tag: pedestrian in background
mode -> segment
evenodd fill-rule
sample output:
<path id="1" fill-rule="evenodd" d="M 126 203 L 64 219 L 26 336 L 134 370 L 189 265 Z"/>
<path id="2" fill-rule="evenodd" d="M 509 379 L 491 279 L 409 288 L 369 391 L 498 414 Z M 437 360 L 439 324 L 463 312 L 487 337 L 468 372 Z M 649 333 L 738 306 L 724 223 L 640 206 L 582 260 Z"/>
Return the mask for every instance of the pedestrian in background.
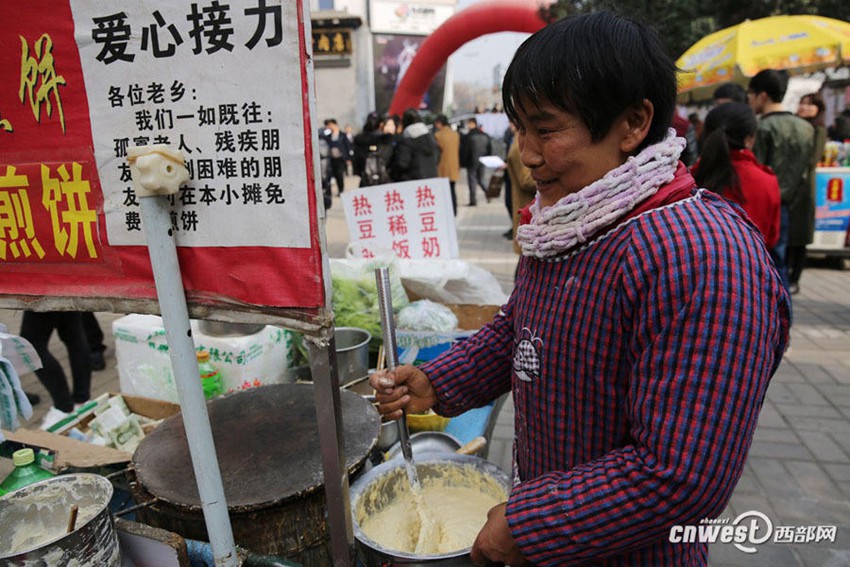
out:
<path id="1" fill-rule="evenodd" d="M 759 162 L 771 168 L 777 177 L 781 193 L 780 230 L 779 240 L 771 252 L 786 289 L 790 291 L 790 286 L 787 259 L 787 249 L 791 232 L 801 230 L 801 225 L 805 224 L 811 188 L 811 176 L 815 174 L 811 159 L 814 151 L 814 129 L 808 122 L 783 109 L 782 102 L 787 88 L 788 74 L 784 71 L 769 69 L 760 72 L 751 78 L 747 94 L 749 106 L 760 116 L 753 152 Z"/>
<path id="2" fill-rule="evenodd" d="M 415 109 L 411 108 L 405 111 L 402 116 L 402 134 L 397 137 L 394 149 L 390 171 L 393 181 L 402 181 L 431 178 L 437 177 L 437 145 L 427 126 L 423 123 L 419 114 Z"/>
<path id="3" fill-rule="evenodd" d="M 511 188 L 512 226 L 511 233 L 514 240 L 514 249 L 517 254 L 521 253 L 520 247 L 515 239 L 521 216 L 521 211 L 529 206 L 536 196 L 536 185 L 529 169 L 523 164 L 518 143 L 518 138 L 514 135 L 509 146 L 506 158 L 506 167 Z M 511 122 L 509 128 L 515 132 L 516 126 Z"/>
<path id="4" fill-rule="evenodd" d="M 676 66 L 659 37 L 649 27 L 606 11 L 563 18 L 535 33 L 518 48 L 503 80 L 503 104 L 516 126 L 521 161 L 530 169 L 538 191 L 516 234 L 522 250 L 514 291 L 492 321 L 433 361 L 376 372 L 370 378 L 380 413 L 390 420 L 432 408 L 440 415 L 455 416 L 511 392 L 514 405 L 513 485 L 506 502 L 493 507 L 471 548 L 472 564 L 546 565 L 705 566 L 708 560 L 708 544 L 670 538 L 672 526 L 697 525 L 722 514 L 742 473 L 769 382 L 784 354 L 789 328 L 789 299 L 758 233 L 727 200 L 709 191 L 700 191 L 679 157 L 686 143 L 669 130 L 677 93 Z"/>
<path id="5" fill-rule="evenodd" d="M 106 348 L 104 341 L 104 334 L 93 312 L 82 312 L 82 319 L 83 327 L 90 350 L 91 367 L 93 371 L 105 370 L 105 360 L 104 355 Z"/>
<path id="6" fill-rule="evenodd" d="M 338 195 L 342 194 L 344 190 L 344 181 L 347 170 L 347 164 L 351 160 L 352 150 L 351 145 L 345 133 L 341 131 L 336 120 L 331 118 L 324 121 L 325 129 L 322 134 L 327 145 L 327 149 L 329 158 L 329 169 L 328 174 L 329 178 L 327 184 L 330 189 L 330 178 L 335 180 L 337 187 Z"/>
<path id="7" fill-rule="evenodd" d="M 384 132 L 384 122 L 377 112 L 372 112 L 367 117 L 362 130 L 354 137 L 352 166 L 354 175 L 360 176 L 360 187 L 386 183 L 390 181 L 389 174 L 389 166 L 392 160 L 394 138 L 394 134 Z M 369 166 L 367 172 L 367 160 Z"/>
<path id="8" fill-rule="evenodd" d="M 699 160 L 692 171 L 697 186 L 708 189 L 741 206 L 762 234 L 767 249 L 773 249 L 779 237 L 780 211 L 780 192 L 777 178 L 769 168 L 759 163 L 752 152 L 758 122 L 752 110 L 746 103 L 730 103 L 715 106 L 707 115 L 704 124 L 703 148 Z"/>
<path id="9" fill-rule="evenodd" d="M 811 124 L 814 129 L 814 147 L 811 157 L 811 169 L 809 189 L 808 193 L 800 196 L 798 210 L 791 212 L 792 216 L 789 232 L 789 239 L 787 255 L 789 275 L 789 290 L 792 295 L 799 293 L 799 282 L 806 263 L 807 253 L 807 245 L 813 242 L 815 223 L 815 193 L 816 177 L 815 172 L 818 163 L 822 160 L 827 136 L 825 124 L 825 103 L 819 93 L 810 93 L 802 96 L 798 104 L 797 115 Z"/>
<path id="10" fill-rule="evenodd" d="M 446 116 L 441 114 L 436 117 L 434 124 L 436 131 L 434 135 L 436 143 L 440 153 L 437 169 L 437 173 L 439 177 L 443 177 L 449 179 L 450 190 L 452 205 L 455 216 L 457 212 L 456 182 L 459 177 L 460 167 L 459 155 L 460 141 L 460 135 L 451 126 Z"/>
<path id="11" fill-rule="evenodd" d="M 467 171 L 469 197 L 467 206 L 477 206 L 477 190 L 479 186 L 486 194 L 487 188 L 483 181 L 486 169 L 478 158 L 492 154 L 492 145 L 490 137 L 480 128 L 475 117 L 467 121 L 468 132 L 462 137 L 460 153 L 461 164 Z"/>
<path id="12" fill-rule="evenodd" d="M 53 406 L 48 412 L 41 425 L 45 429 L 60 420 L 75 409 L 75 404 L 81 404 L 89 400 L 91 381 L 91 353 L 83 325 L 82 312 L 40 312 L 24 311 L 20 331 L 20 336 L 30 342 L 41 359 L 43 368 L 36 370 L 36 375 L 53 400 Z M 51 353 L 48 347 L 49 341 L 55 329 L 58 333 L 59 337 L 66 347 L 73 380 L 73 389 L 69 388 L 66 376 L 60 363 Z"/>
<path id="13" fill-rule="evenodd" d="M 734 102 L 747 103 L 747 92 L 745 88 L 739 84 L 732 82 L 727 82 L 717 87 L 713 93 L 713 101 L 714 105 L 718 105 L 730 102 Z"/>

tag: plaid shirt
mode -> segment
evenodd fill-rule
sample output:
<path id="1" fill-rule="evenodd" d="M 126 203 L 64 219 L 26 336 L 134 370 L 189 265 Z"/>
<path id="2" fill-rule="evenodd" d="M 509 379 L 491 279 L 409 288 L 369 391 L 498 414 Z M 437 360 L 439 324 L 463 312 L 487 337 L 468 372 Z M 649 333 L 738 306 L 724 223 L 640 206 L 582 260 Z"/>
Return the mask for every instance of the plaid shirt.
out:
<path id="1" fill-rule="evenodd" d="M 722 513 L 742 472 L 768 382 L 781 361 L 789 330 L 789 301 L 754 225 L 742 219 L 720 196 L 696 190 L 689 198 L 642 212 L 554 262 L 522 257 L 514 293 L 493 322 L 440 358 L 422 366 L 438 392 L 437 412 L 451 416 L 486 403 L 511 389 L 515 405 L 515 465 L 518 476 L 506 510 L 510 531 L 527 559 L 538 565 L 701 565 L 707 563 L 707 544 L 670 544 L 669 532 L 672 525 L 693 524 Z"/>

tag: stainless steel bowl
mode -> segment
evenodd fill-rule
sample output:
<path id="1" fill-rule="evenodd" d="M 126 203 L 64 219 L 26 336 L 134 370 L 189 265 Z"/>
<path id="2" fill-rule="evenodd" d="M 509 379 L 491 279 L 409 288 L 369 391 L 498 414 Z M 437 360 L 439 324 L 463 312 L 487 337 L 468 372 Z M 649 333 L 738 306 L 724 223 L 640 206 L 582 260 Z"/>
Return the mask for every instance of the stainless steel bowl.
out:
<path id="1" fill-rule="evenodd" d="M 366 472 L 351 485 L 351 501 L 353 525 L 358 557 L 366 567 L 376 567 L 389 564 L 396 565 L 432 567 L 471 567 L 470 548 L 459 550 L 448 554 L 419 555 L 386 549 L 365 535 L 360 528 L 358 517 L 363 517 L 377 510 L 384 498 L 363 498 L 374 490 L 389 494 L 399 490 L 410 490 L 401 486 L 401 483 L 408 483 L 403 461 L 391 461 L 382 464 Z M 475 471 L 491 479 L 505 490 L 505 494 L 510 494 L 510 477 L 493 463 L 473 456 L 450 453 L 429 453 L 416 460 L 417 472 L 421 481 L 426 482 L 428 478 L 443 475 L 446 467 L 470 467 Z"/>
<path id="2" fill-rule="evenodd" d="M 442 432 L 427 431 L 415 433 L 410 436 L 411 447 L 413 455 L 415 461 L 430 453 L 453 453 L 461 447 L 460 441 L 452 435 Z M 387 461 L 403 458 L 400 443 L 395 443 L 392 448 L 388 451 Z"/>

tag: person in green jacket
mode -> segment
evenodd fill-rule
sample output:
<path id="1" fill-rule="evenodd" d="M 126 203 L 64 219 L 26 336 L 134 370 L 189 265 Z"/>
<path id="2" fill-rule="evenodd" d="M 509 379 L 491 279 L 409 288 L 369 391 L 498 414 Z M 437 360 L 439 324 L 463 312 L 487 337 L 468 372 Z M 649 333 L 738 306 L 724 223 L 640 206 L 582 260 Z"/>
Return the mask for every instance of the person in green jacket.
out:
<path id="1" fill-rule="evenodd" d="M 786 92 L 788 80 L 787 71 L 767 69 L 761 71 L 750 79 L 747 95 L 749 105 L 760 118 L 753 152 L 759 162 L 772 168 L 779 182 L 781 199 L 780 224 L 780 237 L 771 254 L 785 286 L 789 291 L 789 276 L 787 266 L 787 249 L 791 232 L 798 230 L 800 225 L 806 223 L 808 209 L 813 206 L 810 181 L 814 173 L 812 158 L 814 150 L 814 129 L 811 124 L 783 108 L 782 101 Z"/>

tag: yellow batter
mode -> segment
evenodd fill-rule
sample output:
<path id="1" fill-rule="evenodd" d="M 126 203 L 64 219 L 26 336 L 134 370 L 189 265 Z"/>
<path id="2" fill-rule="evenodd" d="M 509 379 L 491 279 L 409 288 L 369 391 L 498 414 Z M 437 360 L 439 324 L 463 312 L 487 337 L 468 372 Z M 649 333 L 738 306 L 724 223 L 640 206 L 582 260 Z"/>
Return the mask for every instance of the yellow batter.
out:
<path id="1" fill-rule="evenodd" d="M 446 467 L 438 477 L 420 478 L 423 487 L 417 499 L 407 486 L 387 498 L 378 496 L 384 487 L 375 486 L 361 499 L 366 501 L 366 506 L 359 504 L 357 515 L 358 524 L 365 535 L 386 549 L 421 555 L 443 554 L 470 548 L 487 519 L 487 512 L 493 507 L 506 499 L 505 490 L 492 480 L 471 467 Z"/>

